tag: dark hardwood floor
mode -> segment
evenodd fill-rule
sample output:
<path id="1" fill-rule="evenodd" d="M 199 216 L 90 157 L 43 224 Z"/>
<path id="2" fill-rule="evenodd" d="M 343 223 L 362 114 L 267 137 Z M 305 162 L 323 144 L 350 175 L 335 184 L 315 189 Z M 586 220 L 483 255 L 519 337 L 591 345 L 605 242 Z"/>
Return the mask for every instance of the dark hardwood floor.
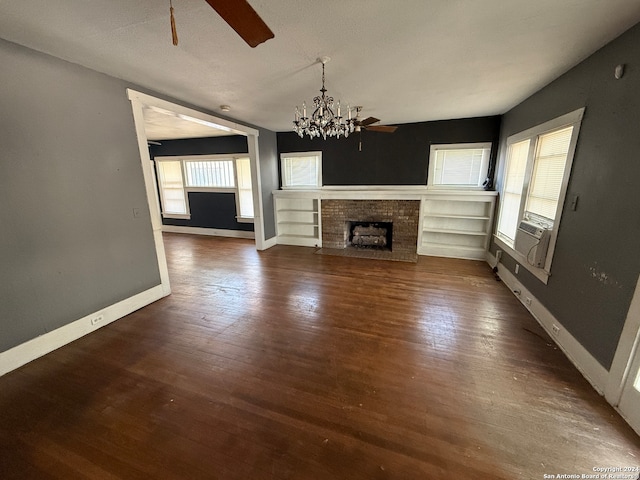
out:
<path id="1" fill-rule="evenodd" d="M 246 240 L 167 234 L 165 238 L 173 294 L 0 378 L 0 479 L 152 479 L 507 479 L 543 479 L 545 474 L 593 474 L 593 467 L 640 465 L 640 439 L 590 386 L 485 263 L 420 256 L 418 264 L 317 255 L 309 248 L 278 246 L 260 253 Z"/>

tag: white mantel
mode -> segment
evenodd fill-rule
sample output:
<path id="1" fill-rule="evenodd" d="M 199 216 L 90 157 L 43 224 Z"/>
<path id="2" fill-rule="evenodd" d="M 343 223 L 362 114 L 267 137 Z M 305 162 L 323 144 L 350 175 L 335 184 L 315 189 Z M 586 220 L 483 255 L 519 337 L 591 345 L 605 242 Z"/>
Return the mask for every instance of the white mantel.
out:
<path id="1" fill-rule="evenodd" d="M 275 197 L 297 198 L 336 199 L 353 199 L 412 200 L 421 200 L 425 197 L 436 198 L 445 198 L 455 200 L 468 199 L 482 197 L 496 197 L 498 192 L 479 190 L 459 190 L 410 185 L 404 186 L 328 186 L 317 189 L 294 189 L 274 190 L 273 193 Z"/>

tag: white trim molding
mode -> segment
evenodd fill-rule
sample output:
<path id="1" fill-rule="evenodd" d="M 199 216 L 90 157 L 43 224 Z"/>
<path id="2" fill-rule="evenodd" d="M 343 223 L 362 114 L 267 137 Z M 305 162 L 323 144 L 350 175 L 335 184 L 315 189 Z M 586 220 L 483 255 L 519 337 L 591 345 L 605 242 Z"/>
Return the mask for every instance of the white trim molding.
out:
<path id="1" fill-rule="evenodd" d="M 264 250 L 268 249 L 276 245 L 277 245 L 277 236 L 274 236 L 269 239 L 265 240 L 264 245 Z"/>
<path id="2" fill-rule="evenodd" d="M 615 406 L 619 404 L 626 383 L 631 372 L 630 370 L 633 360 L 640 349 L 640 277 L 639 277 L 622 332 L 617 347 L 610 371 L 609 381 L 606 386 L 605 397 L 609 403 Z"/>
<path id="3" fill-rule="evenodd" d="M 537 298 L 533 296 L 503 264 L 497 263 L 498 274 L 503 282 L 539 323 L 569 359 L 599 394 L 604 395 L 609 378 L 609 373 L 564 327 L 546 308 Z M 496 266 L 496 258 L 488 251 L 486 261 L 492 266 Z M 554 333 L 554 327 L 557 327 L 557 333 Z"/>
<path id="4" fill-rule="evenodd" d="M 132 105 L 140 154 L 151 215 L 152 225 L 154 225 L 154 234 L 160 234 L 161 230 L 155 228 L 155 224 L 161 224 L 161 217 L 158 196 L 150 160 L 146 135 L 144 128 L 144 106 L 169 115 L 173 115 L 191 121 L 247 137 L 248 153 L 250 160 L 252 183 L 252 190 L 254 205 L 254 225 L 256 250 L 263 250 L 265 241 L 264 234 L 264 228 L 262 192 L 258 142 L 259 130 L 204 113 L 184 106 L 163 100 L 131 89 L 127 89 L 127 95 Z M 158 252 L 158 262 L 161 272 L 166 271 L 166 259 L 163 252 Z"/>
<path id="5" fill-rule="evenodd" d="M 272 194 L 283 197 L 334 199 L 375 200 L 381 199 L 386 200 L 421 200 L 423 196 L 427 195 L 433 198 L 440 196 L 450 199 L 453 195 L 462 200 L 466 197 L 475 197 L 479 196 L 496 197 L 497 191 L 457 190 L 432 189 L 426 186 L 344 186 L 336 187 L 332 186 L 328 187 L 325 186 L 320 189 L 295 189 L 273 190 Z"/>
<path id="6" fill-rule="evenodd" d="M 216 236 L 251 239 L 255 239 L 255 233 L 251 231 L 233 230 L 209 228 L 183 226 L 163 225 L 162 232 L 188 234 L 192 234 L 212 236 Z"/>
<path id="7" fill-rule="evenodd" d="M 23 343 L 6 351 L 0 353 L 0 376 L 18 368 L 65 345 L 86 335 L 133 312 L 158 300 L 168 294 L 161 284 L 149 289 L 115 304 L 81 318 L 52 331 Z"/>
<path id="8" fill-rule="evenodd" d="M 216 129 L 223 130 L 233 134 L 259 136 L 259 131 L 250 127 L 209 115 L 199 111 L 180 105 L 131 89 L 127 89 L 128 98 L 132 101 L 136 101 L 148 107 L 157 112 L 172 116 L 178 117 L 184 120 L 206 125 Z"/>

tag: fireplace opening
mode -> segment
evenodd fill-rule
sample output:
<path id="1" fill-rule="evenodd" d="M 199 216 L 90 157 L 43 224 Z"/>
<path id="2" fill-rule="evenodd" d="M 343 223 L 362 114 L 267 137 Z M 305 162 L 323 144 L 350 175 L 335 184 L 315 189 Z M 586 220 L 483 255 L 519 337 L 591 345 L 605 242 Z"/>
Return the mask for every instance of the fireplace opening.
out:
<path id="1" fill-rule="evenodd" d="M 348 235 L 347 240 L 347 247 L 385 250 L 392 251 L 392 232 L 393 222 L 372 222 L 348 221 L 346 226 Z"/>

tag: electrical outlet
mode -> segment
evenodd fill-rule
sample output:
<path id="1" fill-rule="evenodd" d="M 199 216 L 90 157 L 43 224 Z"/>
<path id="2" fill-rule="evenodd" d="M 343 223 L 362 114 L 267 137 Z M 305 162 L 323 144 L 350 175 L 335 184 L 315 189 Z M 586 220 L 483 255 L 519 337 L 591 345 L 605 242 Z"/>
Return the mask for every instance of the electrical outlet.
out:
<path id="1" fill-rule="evenodd" d="M 552 333 L 556 336 L 558 336 L 560 332 L 560 327 L 558 325 L 554 324 L 552 324 Z"/>
<path id="2" fill-rule="evenodd" d="M 104 319 L 104 315 L 99 315 L 97 316 L 92 318 L 91 321 L 91 325 L 95 325 L 103 321 Z"/>
<path id="3" fill-rule="evenodd" d="M 530 297 L 525 297 L 525 303 L 527 306 L 531 306 L 532 300 Z"/>
<path id="4" fill-rule="evenodd" d="M 133 217 L 136 218 L 140 218 L 141 216 L 141 212 L 140 208 L 133 208 Z"/>
<path id="5" fill-rule="evenodd" d="M 497 250 L 496 253 L 496 263 L 497 265 L 500 261 L 502 256 L 502 250 Z"/>
<path id="6" fill-rule="evenodd" d="M 520 265 L 518 264 L 516 264 L 515 267 L 515 274 L 518 274 L 519 272 Z"/>

